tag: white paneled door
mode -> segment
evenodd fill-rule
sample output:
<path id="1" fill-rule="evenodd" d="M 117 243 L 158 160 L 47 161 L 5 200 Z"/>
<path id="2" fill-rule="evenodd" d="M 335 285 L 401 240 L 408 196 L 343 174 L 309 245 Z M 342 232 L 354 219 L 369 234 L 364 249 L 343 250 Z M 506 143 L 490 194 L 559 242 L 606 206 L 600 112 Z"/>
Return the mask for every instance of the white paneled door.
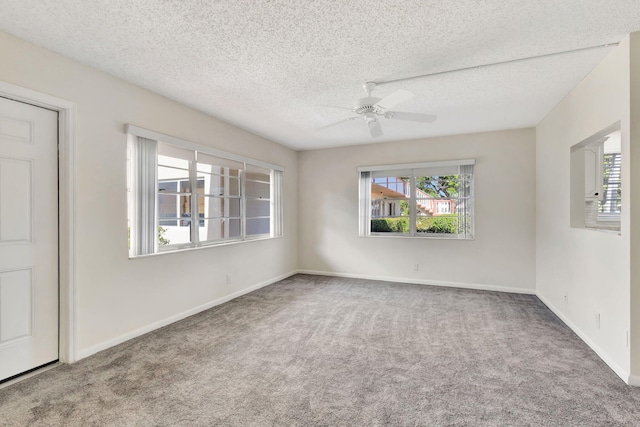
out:
<path id="1" fill-rule="evenodd" d="M 58 165 L 57 161 L 58 133 L 57 127 L 58 113 L 53 111 L 0 97 L 0 381 L 57 360 L 58 354 Z"/>

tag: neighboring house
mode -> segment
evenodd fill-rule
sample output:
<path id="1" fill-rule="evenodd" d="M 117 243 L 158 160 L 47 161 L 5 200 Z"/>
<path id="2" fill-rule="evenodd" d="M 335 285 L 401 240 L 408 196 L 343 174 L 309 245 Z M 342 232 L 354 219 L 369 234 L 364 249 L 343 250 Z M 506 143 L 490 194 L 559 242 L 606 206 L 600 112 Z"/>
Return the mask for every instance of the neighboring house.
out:
<path id="1" fill-rule="evenodd" d="M 410 183 L 400 177 L 381 177 L 372 179 L 371 191 L 372 207 L 372 218 L 402 216 L 402 201 L 409 203 L 410 199 L 411 189 Z M 416 202 L 417 212 L 418 216 L 438 216 L 448 214 L 455 214 L 455 201 L 451 199 L 442 199 L 436 198 L 419 189 L 416 189 L 417 198 Z"/>

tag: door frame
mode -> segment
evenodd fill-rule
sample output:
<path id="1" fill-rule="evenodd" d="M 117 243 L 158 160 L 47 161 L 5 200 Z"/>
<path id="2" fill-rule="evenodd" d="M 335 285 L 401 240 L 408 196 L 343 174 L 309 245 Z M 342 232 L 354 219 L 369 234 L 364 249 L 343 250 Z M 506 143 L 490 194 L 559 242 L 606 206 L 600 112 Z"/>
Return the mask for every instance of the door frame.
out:
<path id="1" fill-rule="evenodd" d="M 76 318 L 77 308 L 76 285 L 75 240 L 75 193 L 76 160 L 75 156 L 77 107 L 76 103 L 9 83 L 0 80 L 0 96 L 56 111 L 58 112 L 58 177 L 59 181 L 58 200 L 59 270 L 59 361 L 65 363 L 72 363 L 77 360 L 76 339 Z"/>

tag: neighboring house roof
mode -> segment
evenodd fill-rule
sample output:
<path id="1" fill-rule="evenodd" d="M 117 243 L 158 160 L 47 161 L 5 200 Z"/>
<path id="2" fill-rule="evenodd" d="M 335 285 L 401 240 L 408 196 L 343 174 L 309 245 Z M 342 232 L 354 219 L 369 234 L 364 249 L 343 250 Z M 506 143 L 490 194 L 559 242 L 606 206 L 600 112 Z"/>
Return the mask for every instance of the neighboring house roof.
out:
<path id="1" fill-rule="evenodd" d="M 406 198 L 406 195 L 388 188 L 382 185 L 376 183 L 372 183 L 371 186 L 372 199 L 393 199 Z"/>

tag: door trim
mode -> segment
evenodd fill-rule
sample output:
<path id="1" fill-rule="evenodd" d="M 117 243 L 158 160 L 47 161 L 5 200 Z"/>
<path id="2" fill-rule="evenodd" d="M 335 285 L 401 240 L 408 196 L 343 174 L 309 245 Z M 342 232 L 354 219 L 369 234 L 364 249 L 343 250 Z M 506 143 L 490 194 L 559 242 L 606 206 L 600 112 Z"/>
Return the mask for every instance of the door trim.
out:
<path id="1" fill-rule="evenodd" d="M 77 107 L 76 103 L 8 83 L 0 80 L 0 96 L 59 112 L 58 133 L 59 158 L 58 163 L 59 191 L 59 311 L 59 361 L 65 363 L 72 363 L 77 360 L 76 337 L 76 325 L 77 299 L 76 295 L 75 218 L 76 137 Z"/>

